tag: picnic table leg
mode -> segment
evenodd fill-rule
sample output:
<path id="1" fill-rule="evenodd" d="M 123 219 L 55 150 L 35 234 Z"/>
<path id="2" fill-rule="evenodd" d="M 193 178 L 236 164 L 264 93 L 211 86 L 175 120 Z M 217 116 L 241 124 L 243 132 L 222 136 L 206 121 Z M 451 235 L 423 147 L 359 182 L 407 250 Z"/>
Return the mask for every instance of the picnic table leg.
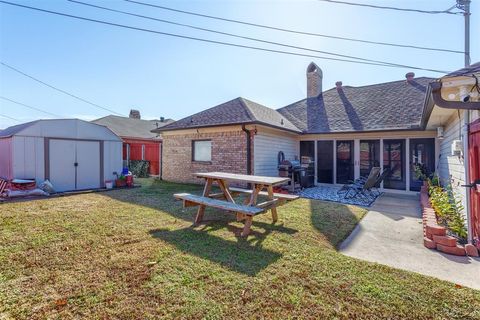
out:
<path id="1" fill-rule="evenodd" d="M 278 218 L 277 211 L 275 206 L 271 207 L 272 219 L 274 223 L 277 222 Z M 273 186 L 271 185 L 269 185 L 267 189 L 268 189 L 268 200 L 272 200 L 274 199 L 273 190 Z"/>
<path id="2" fill-rule="evenodd" d="M 200 205 L 199 210 L 198 208 L 197 214 L 195 220 L 195 225 L 197 225 L 202 221 L 206 207 L 205 205 Z M 211 189 L 213 181 L 212 179 L 208 178 L 206 179 L 206 183 L 204 187 L 203 196 L 205 197 L 209 196 Z"/>
<path id="3" fill-rule="evenodd" d="M 245 224 L 243 230 L 241 234 L 242 237 L 245 237 L 249 235 L 251 226 L 253 221 L 253 217 L 249 215 L 245 215 Z"/>

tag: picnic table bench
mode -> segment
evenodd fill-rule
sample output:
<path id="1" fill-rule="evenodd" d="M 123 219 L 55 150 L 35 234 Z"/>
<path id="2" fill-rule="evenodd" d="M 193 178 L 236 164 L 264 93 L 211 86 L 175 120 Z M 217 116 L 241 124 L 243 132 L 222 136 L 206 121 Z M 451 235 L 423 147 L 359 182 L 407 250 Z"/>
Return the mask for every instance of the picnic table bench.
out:
<path id="1" fill-rule="evenodd" d="M 278 219 L 276 207 L 285 202 L 297 199 L 298 196 L 273 192 L 273 187 L 288 182 L 289 178 L 247 175 L 217 172 L 209 172 L 207 173 L 196 173 L 194 176 L 205 179 L 205 184 L 202 196 L 194 195 L 187 193 L 182 193 L 174 194 L 174 197 L 179 200 L 183 200 L 184 207 L 199 206 L 195 220 L 195 224 L 199 224 L 202 221 L 206 207 L 211 207 L 235 213 L 238 221 L 246 220 L 241 236 L 247 236 L 250 232 L 251 224 L 255 215 L 271 210 L 273 223 Z M 237 182 L 248 183 L 252 185 L 252 190 L 248 189 L 229 187 L 229 182 Z M 249 195 L 243 204 L 237 204 L 232 196 L 243 193 Z M 211 193 L 212 185 L 216 182 L 222 191 L 219 193 Z M 267 201 L 260 203 L 256 203 L 259 195 L 267 197 Z M 268 191 L 261 191 L 266 188 Z"/>

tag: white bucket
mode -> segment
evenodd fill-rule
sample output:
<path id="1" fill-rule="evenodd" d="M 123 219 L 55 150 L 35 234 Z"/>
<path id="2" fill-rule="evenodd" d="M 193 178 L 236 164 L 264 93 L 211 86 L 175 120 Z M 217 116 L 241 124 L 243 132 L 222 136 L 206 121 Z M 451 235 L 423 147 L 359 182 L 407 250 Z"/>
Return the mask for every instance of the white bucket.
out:
<path id="1" fill-rule="evenodd" d="M 105 181 L 105 185 L 106 189 L 112 189 L 113 187 L 113 182 L 111 181 Z"/>

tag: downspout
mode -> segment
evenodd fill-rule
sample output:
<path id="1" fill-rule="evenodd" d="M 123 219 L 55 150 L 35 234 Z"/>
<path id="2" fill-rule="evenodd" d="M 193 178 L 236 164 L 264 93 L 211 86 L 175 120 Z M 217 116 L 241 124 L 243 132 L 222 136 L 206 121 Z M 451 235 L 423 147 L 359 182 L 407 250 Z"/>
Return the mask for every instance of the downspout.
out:
<path id="1" fill-rule="evenodd" d="M 251 132 L 247 129 L 246 128 L 244 124 L 242 126 L 242 132 L 243 130 L 246 134 L 246 139 L 247 139 L 246 143 L 247 153 L 246 151 L 247 170 L 247 175 L 251 175 L 252 173 L 251 154 Z"/>

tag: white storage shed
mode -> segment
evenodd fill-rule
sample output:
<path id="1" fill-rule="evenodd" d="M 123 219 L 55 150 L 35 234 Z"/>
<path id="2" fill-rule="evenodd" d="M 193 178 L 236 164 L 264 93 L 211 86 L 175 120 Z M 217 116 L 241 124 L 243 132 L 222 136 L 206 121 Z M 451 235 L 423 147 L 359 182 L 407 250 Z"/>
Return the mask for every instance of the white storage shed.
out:
<path id="1" fill-rule="evenodd" d="M 0 176 L 9 179 L 35 179 L 39 184 L 48 178 L 56 191 L 68 191 L 101 188 L 105 186 L 105 181 L 114 179 L 114 172 L 120 173 L 122 169 L 122 140 L 107 127 L 78 119 L 54 119 L 50 120 L 39 120 L 10 127 L 0 132 Z"/>

